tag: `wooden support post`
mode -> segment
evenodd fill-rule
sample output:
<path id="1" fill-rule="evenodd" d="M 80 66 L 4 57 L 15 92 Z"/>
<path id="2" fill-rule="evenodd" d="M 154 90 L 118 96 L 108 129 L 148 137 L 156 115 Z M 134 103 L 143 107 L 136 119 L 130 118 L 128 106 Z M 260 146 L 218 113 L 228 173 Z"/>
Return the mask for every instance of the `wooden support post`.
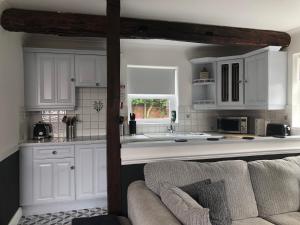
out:
<path id="1" fill-rule="evenodd" d="M 120 148 L 119 121 L 120 99 L 120 0 L 107 0 L 107 74 L 108 78 L 107 97 L 107 164 L 108 198 L 108 212 L 114 214 L 120 214 L 121 210 L 121 163 Z"/>

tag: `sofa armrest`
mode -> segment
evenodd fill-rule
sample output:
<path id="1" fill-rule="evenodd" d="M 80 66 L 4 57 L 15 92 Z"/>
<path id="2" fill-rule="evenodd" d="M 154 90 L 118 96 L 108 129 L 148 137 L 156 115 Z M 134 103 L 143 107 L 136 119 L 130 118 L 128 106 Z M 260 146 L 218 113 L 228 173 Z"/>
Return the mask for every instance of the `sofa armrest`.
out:
<path id="1" fill-rule="evenodd" d="M 128 195 L 127 193 L 128 201 L 128 216 L 131 221 L 132 225 L 160 225 L 164 224 L 171 225 L 182 225 L 176 218 L 166 207 L 161 201 L 159 197 L 149 189 L 146 186 L 144 181 L 136 181 L 131 184 L 128 188 Z"/>

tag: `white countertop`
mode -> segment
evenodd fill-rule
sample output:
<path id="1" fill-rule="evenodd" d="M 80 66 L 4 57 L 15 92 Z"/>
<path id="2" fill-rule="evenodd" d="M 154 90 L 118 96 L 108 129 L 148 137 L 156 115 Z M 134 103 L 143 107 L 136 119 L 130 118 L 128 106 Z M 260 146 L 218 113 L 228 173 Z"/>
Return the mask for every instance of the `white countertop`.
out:
<path id="1" fill-rule="evenodd" d="M 37 146 L 50 145 L 48 144 L 55 145 L 75 144 L 105 144 L 106 142 L 106 136 L 104 135 L 100 135 L 102 136 L 85 136 L 77 137 L 73 139 L 60 138 L 56 138 L 37 140 L 27 140 L 20 144 L 20 147 L 28 147 Z"/>
<path id="2" fill-rule="evenodd" d="M 246 156 L 259 155 L 285 154 L 292 153 L 300 153 L 300 136 L 290 136 L 285 138 L 263 137 L 257 137 L 253 140 L 245 140 L 240 138 L 240 136 L 228 136 L 230 137 L 218 141 L 196 140 L 190 140 L 187 142 L 161 141 L 149 142 L 139 142 L 141 141 L 123 143 L 121 154 L 122 165 L 138 164 L 158 161 L 163 160 L 191 160 L 215 158 L 225 158 Z M 138 137 L 137 140 L 142 140 L 144 137 Z"/>

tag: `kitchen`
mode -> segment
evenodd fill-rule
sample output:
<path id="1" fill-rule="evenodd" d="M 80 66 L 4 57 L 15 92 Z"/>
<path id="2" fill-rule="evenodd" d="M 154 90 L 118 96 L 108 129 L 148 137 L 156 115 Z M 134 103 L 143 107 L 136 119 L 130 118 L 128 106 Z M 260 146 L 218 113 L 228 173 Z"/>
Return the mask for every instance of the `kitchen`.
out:
<path id="1" fill-rule="evenodd" d="M 145 163 L 168 159 L 199 160 L 283 154 L 293 154 L 300 153 L 298 146 L 299 140 L 297 129 L 293 127 L 289 137 L 293 111 L 290 94 L 291 76 L 288 72 L 292 50 L 270 46 L 265 48 L 224 46 L 160 40 L 121 39 L 121 59 L 120 114 L 123 122 L 120 126 L 121 154 L 122 171 L 130 174 L 130 178 L 122 177 L 123 185 L 140 177 L 141 168 Z M 90 209 L 98 209 L 93 215 L 100 215 L 107 210 L 107 172 L 106 147 L 107 95 L 106 40 L 99 38 L 88 38 L 60 37 L 48 35 L 22 34 L 21 45 L 24 73 L 24 86 L 19 88 L 24 90 L 24 107 L 19 111 L 20 167 L 20 202 L 23 217 L 63 211 Z M 149 100 L 158 100 L 163 106 L 156 107 L 157 114 L 145 103 Z M 266 131 L 268 123 L 274 124 L 268 137 Z M 227 122 L 240 125 L 232 127 Z M 129 116 L 134 112 L 136 118 Z M 167 74 L 164 79 L 161 74 Z"/>
<path id="2" fill-rule="evenodd" d="M 265 136 L 265 122 L 288 123 L 285 107 L 287 56 L 285 52 L 280 52 L 278 48 L 270 47 L 253 51 L 246 48 L 233 48 L 228 49 L 217 46 L 209 46 L 168 41 L 150 40 L 121 40 L 121 99 L 120 112 L 124 121 L 121 127 L 121 140 L 122 146 L 121 157 L 123 165 L 139 164 L 164 159 L 195 159 L 229 157 L 233 157 L 229 150 L 232 146 L 226 151 L 223 144 L 229 141 L 239 145 L 239 137 L 253 138 L 255 134 L 255 118 L 263 122 L 259 135 Z M 106 88 L 105 41 L 100 39 L 74 39 L 41 35 L 28 35 L 24 42 L 25 91 L 24 140 L 21 146 L 20 166 L 21 170 L 21 203 L 24 216 L 30 215 L 89 208 L 106 208 L 106 143 L 105 139 L 106 125 Z M 267 101 L 253 107 L 243 102 L 243 85 L 239 85 L 241 97 L 238 104 L 222 103 L 219 97 L 220 93 L 218 63 L 237 59 L 240 66 L 244 66 L 244 60 L 268 52 L 279 55 L 280 66 L 276 67 L 276 76 L 280 76 L 277 85 L 282 85 L 281 98 L 275 97 L 279 104 L 269 105 Z M 169 99 L 167 113 L 161 118 L 153 118 L 150 109 L 150 121 L 144 118 L 145 114 L 138 114 L 138 108 L 128 103 L 145 96 L 164 99 L 168 96 L 176 96 Z M 241 124 L 239 128 L 228 130 L 228 122 Z M 128 123 L 131 113 L 137 113 L 135 124 Z M 217 119 L 235 117 L 236 119 L 224 121 L 218 128 Z M 261 142 L 264 138 L 255 137 L 255 148 L 259 149 L 257 142 Z M 199 79 L 205 67 L 211 72 L 204 73 L 205 78 Z M 210 104 L 202 98 L 207 96 L 213 100 Z M 240 69 L 239 79 L 243 79 L 244 70 Z M 250 120 L 242 125 L 242 120 L 245 116 Z M 197 145 L 201 145 L 201 153 L 195 150 Z M 49 127 L 44 125 L 51 124 L 52 133 L 48 133 Z M 212 143 L 218 153 L 211 152 Z M 267 100 L 273 104 L 272 93 Z M 272 71 L 262 76 L 274 76 Z M 175 114 L 171 123 L 171 111 Z M 201 104 L 198 100 L 204 100 L 205 104 Z M 226 132 L 239 134 L 226 135 Z M 241 150 L 247 150 L 245 144 Z M 244 157 L 247 152 L 240 152 Z M 204 80 L 209 82 L 198 84 Z M 142 111 L 148 110 L 146 105 Z M 166 80 L 161 74 L 166 74 Z M 170 123 L 173 129 L 169 131 Z"/>

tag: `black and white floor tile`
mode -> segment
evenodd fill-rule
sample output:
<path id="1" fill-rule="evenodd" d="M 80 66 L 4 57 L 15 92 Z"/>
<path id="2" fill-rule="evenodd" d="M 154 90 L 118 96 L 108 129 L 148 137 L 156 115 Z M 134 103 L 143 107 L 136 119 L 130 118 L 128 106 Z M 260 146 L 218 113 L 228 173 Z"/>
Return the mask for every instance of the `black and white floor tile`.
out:
<path id="1" fill-rule="evenodd" d="M 106 215 L 107 213 L 108 212 L 104 209 L 98 208 L 93 208 L 89 209 L 75 210 L 70 211 L 53 213 L 49 213 L 40 215 L 34 215 L 25 217 L 23 216 L 20 221 L 18 225 L 71 225 L 72 223 L 72 219 L 76 218 L 89 217 L 97 216 L 102 215 Z"/>

